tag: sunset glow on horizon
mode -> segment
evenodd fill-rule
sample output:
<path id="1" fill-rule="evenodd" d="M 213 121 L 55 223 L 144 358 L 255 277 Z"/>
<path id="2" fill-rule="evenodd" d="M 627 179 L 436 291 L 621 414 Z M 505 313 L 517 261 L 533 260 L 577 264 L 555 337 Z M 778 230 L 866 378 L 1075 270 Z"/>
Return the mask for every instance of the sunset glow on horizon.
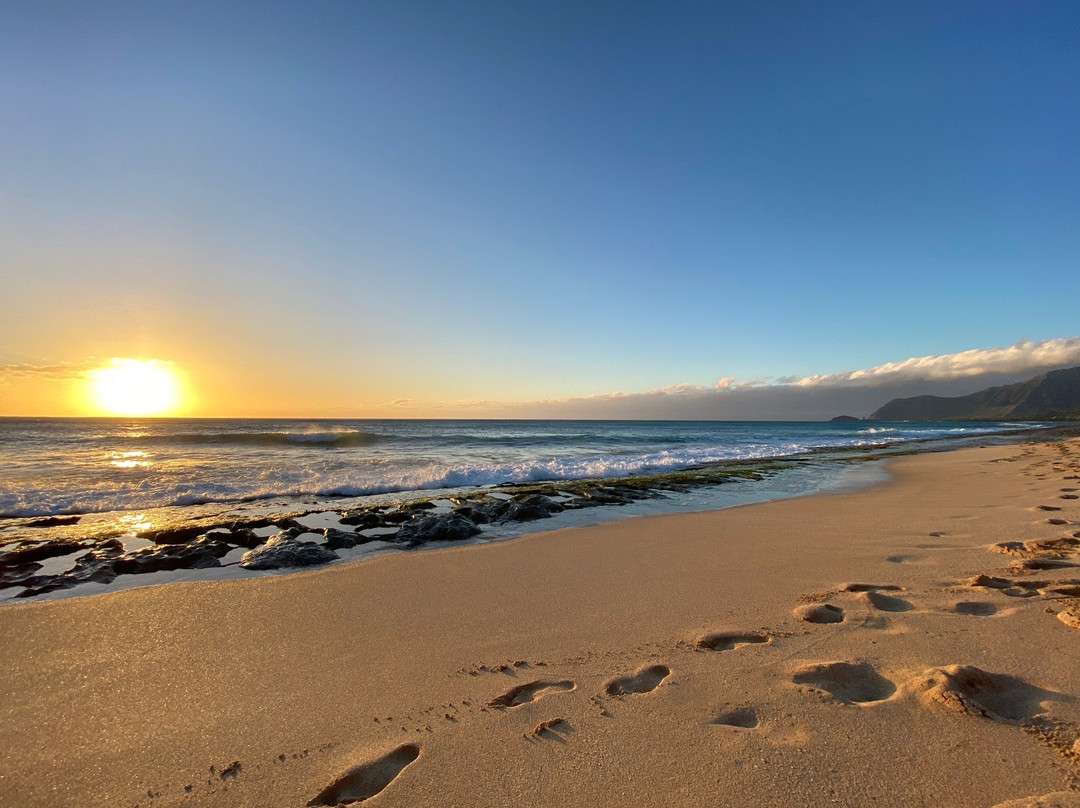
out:
<path id="1" fill-rule="evenodd" d="M 1080 166 L 1074 145 L 1080 137 L 1080 3 L 813 3 L 323 4 L 105 3 L 67 14 L 43 3 L 3 3 L 0 18 L 4 228 L 0 234 L 0 418 L 101 416 L 406 418 L 827 419 L 838 413 L 868 414 L 893 397 L 966 394 L 1080 363 L 1075 300 L 1080 299 Z M 114 372 L 113 356 L 142 362 L 158 371 Z"/>

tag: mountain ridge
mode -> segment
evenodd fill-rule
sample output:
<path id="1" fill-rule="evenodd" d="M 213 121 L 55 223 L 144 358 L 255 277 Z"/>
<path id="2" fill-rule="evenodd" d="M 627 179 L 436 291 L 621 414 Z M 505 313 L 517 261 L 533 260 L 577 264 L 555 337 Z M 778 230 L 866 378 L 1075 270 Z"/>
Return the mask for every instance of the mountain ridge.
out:
<path id="1" fill-rule="evenodd" d="M 892 399 L 870 415 L 867 420 L 884 421 L 1080 421 L 1080 366 L 1043 373 L 1024 382 L 988 388 L 965 396 L 947 397 L 928 395 Z"/>

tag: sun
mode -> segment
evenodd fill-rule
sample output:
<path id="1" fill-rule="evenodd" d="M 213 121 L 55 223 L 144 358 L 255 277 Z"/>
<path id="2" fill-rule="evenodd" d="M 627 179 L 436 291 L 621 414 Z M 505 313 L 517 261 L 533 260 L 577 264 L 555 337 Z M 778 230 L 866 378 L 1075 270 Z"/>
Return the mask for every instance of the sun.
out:
<path id="1" fill-rule="evenodd" d="M 176 411 L 182 402 L 181 387 L 177 373 L 170 362 L 155 360 L 142 360 L 114 358 L 109 365 L 88 372 L 88 397 L 93 408 L 101 414 L 117 416 L 158 416 L 171 414 Z"/>

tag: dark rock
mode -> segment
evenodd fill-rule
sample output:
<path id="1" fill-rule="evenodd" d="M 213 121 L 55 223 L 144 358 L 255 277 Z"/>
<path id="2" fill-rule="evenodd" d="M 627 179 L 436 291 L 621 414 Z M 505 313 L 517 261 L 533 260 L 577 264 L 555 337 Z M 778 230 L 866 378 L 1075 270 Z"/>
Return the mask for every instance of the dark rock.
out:
<path id="1" fill-rule="evenodd" d="M 487 516 L 489 521 L 493 522 L 505 514 L 509 507 L 509 501 L 496 498 L 490 498 L 482 501 L 473 507 Z"/>
<path id="2" fill-rule="evenodd" d="M 28 562 L 28 563 L 4 567 L 0 572 L 0 588 L 5 588 L 13 586 L 29 585 L 29 580 L 33 578 L 36 572 L 42 568 L 41 564 L 34 562 Z"/>
<path id="3" fill-rule="evenodd" d="M 325 537 L 325 547 L 333 550 L 350 548 L 358 545 L 358 538 L 355 533 L 332 528 L 326 528 L 322 532 Z"/>
<path id="4" fill-rule="evenodd" d="M 226 526 L 229 530 L 236 532 L 246 530 L 252 530 L 270 526 L 274 523 L 268 518 L 263 517 L 249 520 L 240 521 L 236 521 Z"/>
<path id="5" fill-rule="evenodd" d="M 310 529 L 304 526 L 297 521 L 291 518 L 284 518 L 272 523 L 278 528 L 294 537 L 306 532 L 310 532 Z"/>
<path id="6" fill-rule="evenodd" d="M 402 524 L 415 518 L 418 514 L 408 509 L 402 509 L 385 513 L 382 517 L 384 522 L 388 525 Z"/>
<path id="7" fill-rule="evenodd" d="M 590 498 L 583 496 L 581 496 L 562 503 L 565 510 L 574 510 L 592 507 L 599 507 L 602 503 L 595 501 Z"/>
<path id="8" fill-rule="evenodd" d="M 564 510 L 563 506 L 542 495 L 536 494 L 515 495 L 509 502 L 505 512 L 501 517 L 500 522 L 515 521 L 521 522 L 549 518 L 552 514 Z"/>
<path id="9" fill-rule="evenodd" d="M 54 576 L 33 577 L 28 583 L 28 588 L 19 594 L 20 598 L 35 596 L 49 592 L 71 588 L 77 585 L 90 582 L 108 583 L 118 577 L 113 565 L 123 554 L 122 544 L 115 540 L 109 540 L 88 551 L 77 560 L 70 571 Z"/>
<path id="10" fill-rule="evenodd" d="M 625 492 L 609 487 L 596 487 L 583 492 L 583 495 L 597 504 L 606 505 L 623 505 L 632 503 L 635 500 Z"/>
<path id="11" fill-rule="evenodd" d="M 348 525 L 355 526 L 361 530 L 385 526 L 383 519 L 378 513 L 366 510 L 356 510 L 354 511 L 346 511 L 339 521 L 343 524 Z"/>
<path id="12" fill-rule="evenodd" d="M 73 516 L 52 516 L 34 519 L 28 522 L 24 523 L 24 527 L 40 528 L 45 527 L 64 526 L 77 524 L 80 520 L 80 516 L 75 515 Z"/>
<path id="13" fill-rule="evenodd" d="M 256 570 L 318 565 L 337 559 L 337 554 L 325 547 L 313 543 L 297 541 L 295 537 L 283 532 L 274 536 L 263 545 L 244 554 L 238 564 L 242 567 Z"/>
<path id="14" fill-rule="evenodd" d="M 421 517 L 404 525 L 398 532 L 394 540 L 414 546 L 433 541 L 455 541 L 467 539 L 481 532 L 472 521 L 457 513 L 450 513 L 445 515 Z"/>
<path id="15" fill-rule="evenodd" d="M 258 536 L 253 530 L 241 527 L 228 530 L 218 529 L 205 534 L 206 537 L 232 545 L 252 549 L 263 543 L 264 539 Z"/>
<path id="16" fill-rule="evenodd" d="M 213 529 L 220 526 L 203 526 L 189 526 L 153 531 L 147 531 L 137 534 L 140 538 L 146 538 L 163 545 L 186 544 Z"/>
<path id="17" fill-rule="evenodd" d="M 119 574 L 137 574 L 180 569 L 194 569 L 220 566 L 219 558 L 229 552 L 232 548 L 229 544 L 208 536 L 203 536 L 195 541 L 184 545 L 155 545 L 132 552 L 114 561 L 112 567 Z"/>
<path id="18" fill-rule="evenodd" d="M 436 507 L 432 502 L 424 500 L 412 503 L 408 506 L 410 510 L 417 511 L 423 511 L 435 509 Z"/>
<path id="19" fill-rule="evenodd" d="M 49 558 L 70 554 L 85 548 L 82 543 L 61 539 L 52 539 L 41 542 L 25 542 L 13 547 L 5 547 L 0 553 L 0 567 L 4 567 L 43 560 Z"/>
<path id="20" fill-rule="evenodd" d="M 463 505 L 453 509 L 452 513 L 463 517 L 476 524 L 489 524 L 492 520 L 491 516 L 484 510 L 480 507 L 468 505 Z"/>

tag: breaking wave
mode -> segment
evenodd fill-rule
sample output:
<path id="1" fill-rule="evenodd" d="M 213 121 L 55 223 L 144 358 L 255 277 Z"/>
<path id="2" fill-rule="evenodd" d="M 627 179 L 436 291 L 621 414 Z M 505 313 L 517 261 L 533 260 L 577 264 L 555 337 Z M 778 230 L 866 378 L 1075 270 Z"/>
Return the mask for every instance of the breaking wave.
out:
<path id="1" fill-rule="evenodd" d="M 1005 431 L 1014 427 L 998 424 L 882 424 L 851 429 L 844 425 L 784 423 L 454 422 L 367 422 L 378 431 L 331 423 L 264 422 L 249 420 L 178 424 L 124 424 L 103 435 L 99 425 L 70 422 L 23 427 L 27 433 L 4 449 L 7 465 L 0 464 L 0 517 L 15 518 L 246 502 L 278 498 L 347 497 L 519 483 L 612 478 L 674 471 L 718 462 L 775 458 L 840 448 L 885 446 L 909 441 Z"/>

